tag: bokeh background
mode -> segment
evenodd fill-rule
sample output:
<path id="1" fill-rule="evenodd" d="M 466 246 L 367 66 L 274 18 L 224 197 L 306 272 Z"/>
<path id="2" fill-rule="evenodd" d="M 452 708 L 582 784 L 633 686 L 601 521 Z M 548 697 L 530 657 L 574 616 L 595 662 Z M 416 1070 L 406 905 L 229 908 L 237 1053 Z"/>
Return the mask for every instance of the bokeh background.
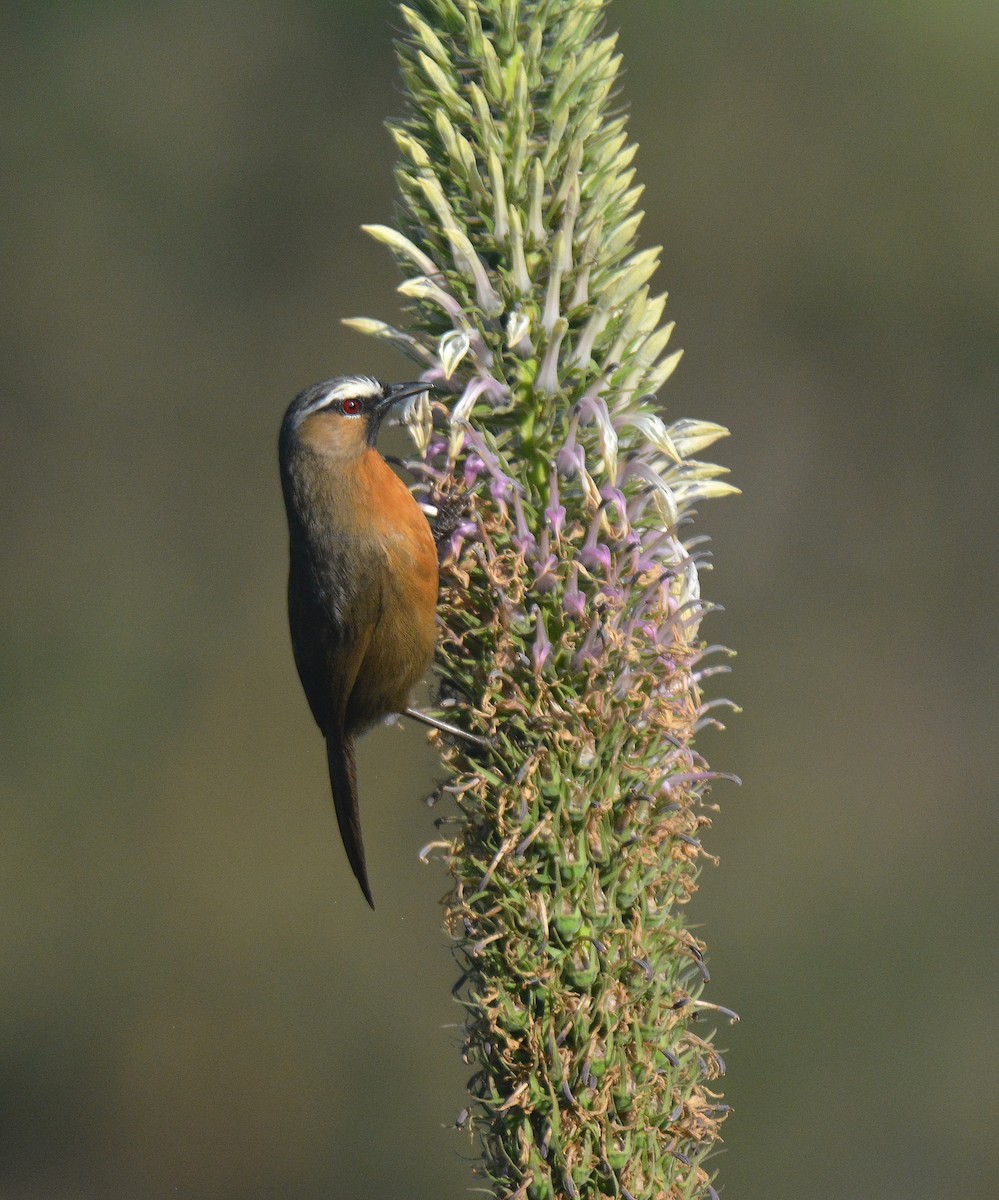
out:
<path id="1" fill-rule="evenodd" d="M 451 959 L 438 923 L 444 869 L 416 861 L 436 816 L 422 805 L 435 765 L 418 730 L 377 731 L 361 752 L 364 816 L 377 912 L 367 911 L 344 863 L 328 801 L 322 749 L 294 674 L 284 620 L 285 533 L 275 465 L 276 425 L 299 387 L 346 368 L 405 378 L 407 364 L 338 324 L 345 315 L 395 316 L 394 266 L 357 226 L 391 217 L 393 152 L 381 121 L 400 109 L 388 0 L 219 0 L 212 4 L 34 0 L 4 5 L 0 215 L 3 266 L 0 770 L 0 1195 L 6 1200 L 461 1197 L 472 1184 L 466 1140 L 449 1126 L 464 1101 Z M 745 496 L 704 507 L 702 526 L 716 541 L 709 635 L 741 651 L 726 691 L 746 707 L 725 734 L 704 737 L 712 761 L 746 780 L 717 790 L 724 808 L 709 842 L 723 863 L 705 874 L 692 914 L 712 946 L 710 998 L 742 1012 L 742 1025 L 720 1032 L 729 1062 L 724 1194 L 744 1200 L 990 1197 L 996 1184 L 995 462 L 999 9 L 992 0 L 843 1 L 630 0 L 615 5 L 647 211 L 642 240 L 665 244 L 662 274 L 687 357 L 661 397 L 668 413 L 720 419 L 735 435 L 718 450 Z"/>

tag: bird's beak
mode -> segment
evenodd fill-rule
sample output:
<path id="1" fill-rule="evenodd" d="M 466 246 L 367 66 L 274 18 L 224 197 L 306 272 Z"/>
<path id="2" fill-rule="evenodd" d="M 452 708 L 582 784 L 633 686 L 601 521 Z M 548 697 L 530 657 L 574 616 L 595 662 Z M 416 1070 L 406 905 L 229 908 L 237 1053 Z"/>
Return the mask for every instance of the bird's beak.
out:
<path id="1" fill-rule="evenodd" d="M 383 416 L 398 402 L 411 396 L 430 391 L 433 385 L 425 382 L 416 381 L 396 384 L 386 385 L 384 389 L 383 397 L 376 406 L 376 410 L 379 416 Z"/>

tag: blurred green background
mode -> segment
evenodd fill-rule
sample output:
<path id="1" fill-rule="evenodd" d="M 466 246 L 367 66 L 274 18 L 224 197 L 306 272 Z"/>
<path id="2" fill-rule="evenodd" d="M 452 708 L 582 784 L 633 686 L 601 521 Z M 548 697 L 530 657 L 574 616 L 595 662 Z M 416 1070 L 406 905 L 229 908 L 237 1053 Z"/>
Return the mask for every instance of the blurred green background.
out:
<path id="1" fill-rule="evenodd" d="M 0 1194 L 4 1199 L 460 1197 L 472 1183 L 466 1139 L 448 1126 L 464 1102 L 452 965 L 438 919 L 444 871 L 416 862 L 435 815 L 423 806 L 435 763 L 418 730 L 375 732 L 361 752 L 362 799 L 377 912 L 368 912 L 346 866 L 328 800 L 323 751 L 294 674 L 284 619 L 285 533 L 274 456 L 279 416 L 299 387 L 346 368 L 405 378 L 404 361 L 337 324 L 342 316 L 394 316 L 394 266 L 357 226 L 391 217 L 393 152 L 381 121 L 401 107 L 392 53 L 393 4 L 295 0 L 5 4 L 2 22 L 3 502 L 0 575 L 3 734 L 0 875 Z M 723 1194 L 743 1200 L 991 1197 L 996 1181 L 995 758 L 995 458 L 999 8 L 992 0 L 843 3 L 630 0 L 615 5 L 647 211 L 642 240 L 666 245 L 661 275 L 687 356 L 662 397 L 668 413 L 722 420 L 735 435 L 718 449 L 745 497 L 704 507 L 718 565 L 705 590 L 726 608 L 706 632 L 741 651 L 726 691 L 746 706 L 726 734 L 704 737 L 712 761 L 747 782 L 717 789 L 724 810 L 708 843 L 723 863 L 707 872 L 692 912 L 712 948 L 709 998 L 740 1010 L 744 1021 L 718 1038 L 730 1050 Z"/>

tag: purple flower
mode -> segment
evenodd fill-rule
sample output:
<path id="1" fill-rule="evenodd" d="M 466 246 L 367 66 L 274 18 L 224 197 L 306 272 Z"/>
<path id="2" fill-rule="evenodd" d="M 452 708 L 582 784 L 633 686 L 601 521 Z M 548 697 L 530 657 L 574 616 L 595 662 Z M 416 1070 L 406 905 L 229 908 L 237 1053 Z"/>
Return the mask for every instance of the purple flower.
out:
<path id="1" fill-rule="evenodd" d="M 557 542 L 560 539 L 566 518 L 566 509 L 560 502 L 558 471 L 553 469 L 550 476 L 549 503 L 544 512 L 545 519 L 555 536 Z"/>
<path id="2" fill-rule="evenodd" d="M 556 468 L 563 476 L 570 477 L 585 469 L 585 455 L 581 447 L 574 443 L 564 445 L 558 452 L 556 458 Z"/>
<path id="3" fill-rule="evenodd" d="M 516 532 L 511 540 L 518 552 L 528 556 L 537 550 L 537 542 L 534 535 L 528 527 L 521 497 L 519 492 L 514 492 L 512 499 L 516 524 Z"/>
<path id="4" fill-rule="evenodd" d="M 589 539 L 580 552 L 580 559 L 584 566 L 591 570 L 602 570 L 605 575 L 609 575 L 611 570 L 611 553 L 609 548 L 604 544 Z"/>
<path id="5" fill-rule="evenodd" d="M 558 559 L 551 553 L 549 533 L 546 528 L 541 530 L 536 558 L 533 567 L 535 578 L 535 587 L 537 591 L 544 593 L 554 590 L 558 582 Z"/>
<path id="6" fill-rule="evenodd" d="M 607 508 L 614 506 L 618 509 L 621 521 L 625 529 L 629 529 L 630 523 L 628 513 L 628 505 L 622 490 L 605 484 L 600 490 L 600 494 Z"/>
<path id="7" fill-rule="evenodd" d="M 533 667 L 536 673 L 540 673 L 551 654 L 553 648 L 546 629 L 543 615 L 539 607 L 535 605 L 532 610 L 535 621 L 536 631 L 531 653 L 531 659 Z"/>
<path id="8" fill-rule="evenodd" d="M 474 485 L 478 478 L 485 470 L 485 464 L 480 456 L 473 451 L 466 458 L 464 466 L 463 478 L 466 486 L 471 487 Z"/>
<path id="9" fill-rule="evenodd" d="M 448 554 L 452 560 L 457 561 L 465 542 L 476 534 L 477 528 L 475 524 L 468 520 L 461 520 L 448 540 Z"/>
<path id="10" fill-rule="evenodd" d="M 570 616 L 578 620 L 586 613 L 586 599 L 584 595 L 579 589 L 578 585 L 579 575 L 579 568 L 577 563 L 573 562 L 571 566 L 568 585 L 563 595 L 563 610 Z"/>
<path id="11" fill-rule="evenodd" d="M 541 593 L 547 593 L 553 591 L 558 583 L 558 559 L 550 553 L 545 556 L 539 555 L 533 566 L 535 578 L 535 590 Z"/>
<path id="12" fill-rule="evenodd" d="M 498 505 L 504 519 L 506 515 L 506 505 L 513 494 L 512 481 L 507 478 L 498 478 L 494 477 L 490 480 L 489 489 L 490 496 Z"/>
<path id="13" fill-rule="evenodd" d="M 583 565 L 591 570 L 602 570 L 605 576 L 609 576 L 611 571 L 611 553 L 609 548 L 599 541 L 599 536 L 603 513 L 600 507 L 591 522 L 586 539 L 579 553 L 579 558 Z"/>
<path id="14" fill-rule="evenodd" d="M 592 623 L 582 644 L 574 656 L 573 661 L 574 666 L 578 668 L 585 663 L 595 663 L 601 661 L 603 657 L 602 633 L 603 623 L 599 618 Z"/>
<path id="15" fill-rule="evenodd" d="M 490 451 L 482 435 L 476 430 L 467 426 L 464 431 L 464 438 L 474 447 L 485 471 L 493 478 L 489 489 L 496 500 L 505 499 L 521 490 L 521 486 L 505 473 L 499 460 L 494 453 Z M 494 488 L 494 484 L 500 484 L 500 488 Z"/>

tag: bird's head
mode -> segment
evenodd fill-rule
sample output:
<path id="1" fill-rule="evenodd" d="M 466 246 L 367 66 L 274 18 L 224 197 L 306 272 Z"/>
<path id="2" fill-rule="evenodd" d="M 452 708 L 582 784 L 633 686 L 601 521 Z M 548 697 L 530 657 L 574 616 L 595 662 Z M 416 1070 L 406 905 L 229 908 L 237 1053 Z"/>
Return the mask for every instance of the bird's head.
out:
<path id="1" fill-rule="evenodd" d="M 374 446 L 382 420 L 397 402 L 430 389 L 431 385 L 419 382 L 384 384 L 368 376 L 340 376 L 315 384 L 301 392 L 290 405 L 283 420 L 280 437 L 282 458 L 296 446 L 306 447 L 333 458 L 348 460 L 361 456 L 367 449 Z"/>

